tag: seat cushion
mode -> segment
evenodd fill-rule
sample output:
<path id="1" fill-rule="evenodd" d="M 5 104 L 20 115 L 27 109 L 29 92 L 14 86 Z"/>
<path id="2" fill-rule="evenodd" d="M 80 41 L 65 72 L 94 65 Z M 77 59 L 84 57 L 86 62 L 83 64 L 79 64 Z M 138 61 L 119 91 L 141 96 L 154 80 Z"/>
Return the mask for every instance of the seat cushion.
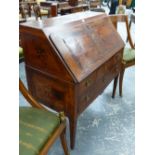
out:
<path id="1" fill-rule="evenodd" d="M 123 61 L 127 62 L 131 61 L 135 59 L 135 50 L 130 48 L 125 48 L 124 50 L 123 57 Z"/>
<path id="2" fill-rule="evenodd" d="M 19 154 L 22 155 L 37 155 L 47 141 L 49 137 L 53 134 L 55 129 L 57 128 L 60 123 L 60 121 L 59 117 L 55 114 L 54 113 L 39 109 L 30 107 L 20 107 L 19 110 Z"/>
<path id="3" fill-rule="evenodd" d="M 22 58 L 23 56 L 23 48 L 19 47 L 19 58 Z"/>

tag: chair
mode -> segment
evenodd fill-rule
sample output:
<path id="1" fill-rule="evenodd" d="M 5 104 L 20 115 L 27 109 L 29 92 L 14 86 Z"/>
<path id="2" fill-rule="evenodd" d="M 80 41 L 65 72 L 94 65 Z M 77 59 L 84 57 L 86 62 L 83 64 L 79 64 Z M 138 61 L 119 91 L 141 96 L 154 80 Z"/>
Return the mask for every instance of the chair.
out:
<path id="1" fill-rule="evenodd" d="M 34 5 L 33 10 L 34 8 L 34 13 L 37 21 L 38 20 L 39 16 L 41 20 L 43 15 L 44 16 L 49 17 L 50 15 L 50 10 L 46 10 L 42 9 L 41 8 L 38 4 Z"/>
<path id="2" fill-rule="evenodd" d="M 32 106 L 33 107 L 20 107 L 19 110 L 19 154 L 22 155 L 43 155 L 47 154 L 48 151 L 51 146 L 60 135 L 61 142 L 65 155 L 69 155 L 65 136 L 66 124 L 66 119 L 63 112 L 60 112 L 59 115 L 58 115 L 53 112 L 48 111 L 45 107 L 38 103 L 31 95 L 25 87 L 21 80 L 19 78 L 19 88 L 21 92 L 23 95 Z"/>
<path id="3" fill-rule="evenodd" d="M 89 7 L 90 11 L 99 12 L 105 12 L 105 11 L 101 6 L 101 0 L 90 0 L 89 3 Z"/>
<path id="4" fill-rule="evenodd" d="M 28 5 L 29 4 L 24 3 L 26 4 L 20 4 L 19 9 L 19 23 L 22 23 L 28 21 L 34 21 L 35 19 L 35 17 L 30 15 L 31 14 L 30 11 L 31 11 Z"/>
<path id="5" fill-rule="evenodd" d="M 109 16 L 109 17 L 113 23 L 116 28 L 117 28 L 117 24 L 120 23 L 118 22 L 125 23 L 126 27 L 127 36 L 129 43 L 130 47 L 125 47 L 124 50 L 122 61 L 122 67 L 121 71 L 119 75 L 119 94 L 122 98 L 122 90 L 123 80 L 125 69 L 134 65 L 135 65 L 135 44 L 134 44 L 131 36 L 130 31 L 128 20 L 128 16 L 126 15 L 113 15 Z M 118 78 L 117 76 L 114 81 L 113 92 L 112 96 L 114 99 L 116 91 L 116 90 Z M 132 19 L 133 19 L 132 17 L 131 21 L 132 23 Z"/>
<path id="6" fill-rule="evenodd" d="M 27 10 L 26 11 L 24 5 L 20 5 L 19 8 L 19 13 L 21 16 L 21 18 L 25 18 L 26 20 L 26 16 Z"/>

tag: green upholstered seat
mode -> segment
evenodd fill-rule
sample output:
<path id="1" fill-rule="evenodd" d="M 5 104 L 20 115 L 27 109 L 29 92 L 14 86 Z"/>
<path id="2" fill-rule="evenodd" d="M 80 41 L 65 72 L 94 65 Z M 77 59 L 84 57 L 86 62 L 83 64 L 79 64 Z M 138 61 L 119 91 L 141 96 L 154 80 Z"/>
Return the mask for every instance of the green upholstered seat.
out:
<path id="1" fill-rule="evenodd" d="M 47 141 L 48 139 L 60 123 L 60 121 L 59 117 L 55 114 L 48 111 L 42 110 L 36 108 L 28 107 L 20 107 L 19 110 L 19 143 L 20 147 L 19 152 L 20 155 L 37 155 Z"/>
<path id="2" fill-rule="evenodd" d="M 23 54 L 23 48 L 19 47 L 19 58 L 23 58 L 24 57 Z"/>
<path id="3" fill-rule="evenodd" d="M 123 61 L 127 62 L 131 61 L 135 59 L 135 50 L 131 48 L 125 48 L 124 50 L 123 57 Z"/>

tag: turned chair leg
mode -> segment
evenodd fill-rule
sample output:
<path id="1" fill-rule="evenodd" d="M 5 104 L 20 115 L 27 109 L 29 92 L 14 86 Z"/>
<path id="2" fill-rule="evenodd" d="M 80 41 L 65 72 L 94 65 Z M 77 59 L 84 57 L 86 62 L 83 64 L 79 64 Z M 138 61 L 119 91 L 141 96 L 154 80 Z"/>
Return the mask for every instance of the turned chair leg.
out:
<path id="1" fill-rule="evenodd" d="M 125 68 L 124 67 L 120 73 L 119 82 L 119 94 L 122 98 L 122 92 L 123 80 Z"/>
<path id="2" fill-rule="evenodd" d="M 63 148 L 65 155 L 70 155 L 69 151 L 68 150 L 66 138 L 65 134 L 66 136 L 66 127 L 63 132 L 62 132 L 60 136 L 61 144 Z"/>
<path id="3" fill-rule="evenodd" d="M 116 93 L 117 84 L 118 80 L 118 76 L 120 75 L 117 75 L 114 80 L 113 89 L 112 98 L 114 98 Z"/>

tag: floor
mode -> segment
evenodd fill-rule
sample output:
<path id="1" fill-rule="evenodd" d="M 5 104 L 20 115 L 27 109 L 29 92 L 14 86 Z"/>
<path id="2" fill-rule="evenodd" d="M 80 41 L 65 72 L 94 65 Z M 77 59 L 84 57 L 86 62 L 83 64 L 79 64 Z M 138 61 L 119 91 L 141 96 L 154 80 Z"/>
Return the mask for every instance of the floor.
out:
<path id="1" fill-rule="evenodd" d="M 134 155 L 134 143 L 135 139 L 134 134 L 135 130 L 134 126 L 135 120 L 135 116 L 134 112 L 135 108 L 135 86 L 134 88 L 135 82 L 135 67 L 130 67 L 132 68 L 127 69 L 125 73 L 123 89 L 123 98 L 119 97 L 118 90 L 115 99 L 111 99 L 111 95 L 113 83 L 110 84 L 105 90 L 80 116 L 78 120 L 75 149 L 70 151 L 71 155 Z M 49 151 L 48 155 L 63 155 L 63 151 L 59 140 L 54 144 L 54 145 Z M 26 83 L 25 79 L 24 64 L 23 62 L 19 67 L 20 71 L 20 76 L 22 80 Z M 23 98 L 21 93 L 19 97 L 20 106 L 27 106 L 26 102 Z M 69 147 L 69 130 L 67 127 L 67 141 Z"/>
<path id="2" fill-rule="evenodd" d="M 113 81 L 105 90 L 80 116 L 78 120 L 77 128 L 76 141 L 75 149 L 70 151 L 70 155 L 134 155 L 135 145 L 135 135 L 134 137 L 135 131 L 135 68 L 131 67 L 125 71 L 124 81 L 123 88 L 123 97 L 119 97 L 118 92 L 118 88 L 117 90 L 115 99 L 111 98 L 113 83 Z M 49 151 L 48 155 L 63 155 L 63 152 L 59 138 Z M 24 67 L 24 63 L 21 63 L 19 67 L 20 76 L 26 85 L 25 71 Z M 27 102 L 23 98 L 20 93 L 19 98 L 20 106 L 27 106 Z M 69 130 L 67 126 L 67 141 L 69 147 Z"/>

